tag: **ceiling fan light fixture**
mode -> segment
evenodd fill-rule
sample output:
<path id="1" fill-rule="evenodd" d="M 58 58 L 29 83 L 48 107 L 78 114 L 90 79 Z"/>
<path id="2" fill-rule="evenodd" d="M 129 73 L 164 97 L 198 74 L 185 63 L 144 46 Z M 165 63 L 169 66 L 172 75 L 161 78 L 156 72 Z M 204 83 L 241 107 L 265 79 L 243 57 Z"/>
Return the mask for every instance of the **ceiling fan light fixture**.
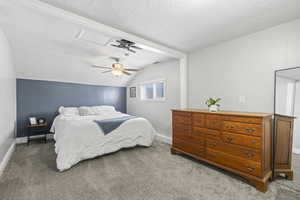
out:
<path id="1" fill-rule="evenodd" d="M 122 64 L 118 63 L 114 63 L 116 64 L 113 64 L 113 68 L 117 69 L 121 69 L 119 70 L 123 69 L 123 68 Z"/>
<path id="2" fill-rule="evenodd" d="M 112 74 L 116 76 L 121 76 L 122 75 L 122 71 L 120 70 L 114 69 L 113 71 L 112 69 Z"/>

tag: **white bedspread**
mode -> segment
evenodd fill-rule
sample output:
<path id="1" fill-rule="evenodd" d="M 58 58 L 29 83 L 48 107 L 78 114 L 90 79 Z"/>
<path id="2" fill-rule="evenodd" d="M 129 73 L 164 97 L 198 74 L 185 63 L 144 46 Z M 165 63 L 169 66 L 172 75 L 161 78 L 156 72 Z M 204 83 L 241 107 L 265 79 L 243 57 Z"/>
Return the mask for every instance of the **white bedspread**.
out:
<path id="1" fill-rule="evenodd" d="M 99 120 L 117 118 L 129 115 L 117 112 L 116 112 L 105 115 L 87 116 L 74 116 L 68 117 L 60 115 L 56 117 L 52 126 L 51 132 L 54 132 L 55 146 L 55 151 L 57 155 L 57 168 L 61 171 L 69 169 L 74 165 L 83 160 L 91 158 L 109 153 L 114 152 L 122 148 L 131 147 L 138 145 L 145 146 L 151 146 L 152 143 L 156 134 L 154 129 L 149 121 L 143 118 L 136 118 L 126 121 L 110 133 L 105 136 L 102 131 L 94 121 L 95 120 Z"/>

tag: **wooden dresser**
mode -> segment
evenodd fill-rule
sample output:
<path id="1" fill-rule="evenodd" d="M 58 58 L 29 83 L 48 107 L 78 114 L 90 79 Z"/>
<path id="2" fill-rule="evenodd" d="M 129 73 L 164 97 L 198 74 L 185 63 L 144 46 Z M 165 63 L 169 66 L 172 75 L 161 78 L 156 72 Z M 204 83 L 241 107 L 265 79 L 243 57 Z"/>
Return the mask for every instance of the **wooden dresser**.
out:
<path id="1" fill-rule="evenodd" d="M 256 186 L 257 190 L 264 192 L 267 190 L 267 181 L 271 178 L 272 174 L 272 115 L 268 114 L 233 112 L 209 112 L 206 110 L 187 109 L 183 110 L 172 110 L 173 128 L 173 141 L 171 151 L 173 153 L 182 153 L 193 157 L 242 176 Z"/>

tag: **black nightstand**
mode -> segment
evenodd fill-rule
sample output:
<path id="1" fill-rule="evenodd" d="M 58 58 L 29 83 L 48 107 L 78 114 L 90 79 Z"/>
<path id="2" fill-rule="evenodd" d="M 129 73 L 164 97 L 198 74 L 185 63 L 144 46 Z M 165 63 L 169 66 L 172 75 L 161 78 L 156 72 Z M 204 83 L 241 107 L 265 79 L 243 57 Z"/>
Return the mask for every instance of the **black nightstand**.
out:
<path id="1" fill-rule="evenodd" d="M 28 124 L 27 139 L 27 145 L 29 145 L 31 138 L 29 137 L 34 136 L 39 134 L 36 133 L 39 133 L 43 135 L 44 135 L 45 144 L 47 141 L 47 134 L 49 133 L 48 124 L 46 123 L 43 124 L 29 125 Z"/>

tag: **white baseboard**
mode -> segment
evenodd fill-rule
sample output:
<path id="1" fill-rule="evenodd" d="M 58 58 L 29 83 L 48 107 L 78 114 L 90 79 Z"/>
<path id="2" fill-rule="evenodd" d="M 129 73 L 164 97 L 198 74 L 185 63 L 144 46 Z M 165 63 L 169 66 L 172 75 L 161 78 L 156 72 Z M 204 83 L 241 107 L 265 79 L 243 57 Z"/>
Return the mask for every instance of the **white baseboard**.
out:
<path id="1" fill-rule="evenodd" d="M 300 149 L 298 148 L 293 148 L 293 153 L 296 154 L 300 154 Z"/>
<path id="2" fill-rule="evenodd" d="M 156 137 L 158 140 L 168 144 L 172 144 L 172 138 L 158 133 L 157 132 Z"/>
<path id="3" fill-rule="evenodd" d="M 0 177 L 1 177 L 11 157 L 13 152 L 14 152 L 15 148 L 15 141 L 13 141 L 13 142 L 8 150 L 5 155 L 3 159 L 0 163 Z"/>
<path id="4" fill-rule="evenodd" d="M 19 144 L 27 143 L 27 137 L 18 137 L 17 139 L 16 137 L 16 142 L 14 143 Z"/>
<path id="5" fill-rule="evenodd" d="M 16 144 L 22 144 L 27 143 L 27 137 L 20 137 L 16 138 Z M 35 135 L 37 136 L 33 136 L 29 137 L 34 139 L 44 137 L 44 135 Z M 48 134 L 47 137 L 47 139 L 53 139 L 53 134 Z"/>

